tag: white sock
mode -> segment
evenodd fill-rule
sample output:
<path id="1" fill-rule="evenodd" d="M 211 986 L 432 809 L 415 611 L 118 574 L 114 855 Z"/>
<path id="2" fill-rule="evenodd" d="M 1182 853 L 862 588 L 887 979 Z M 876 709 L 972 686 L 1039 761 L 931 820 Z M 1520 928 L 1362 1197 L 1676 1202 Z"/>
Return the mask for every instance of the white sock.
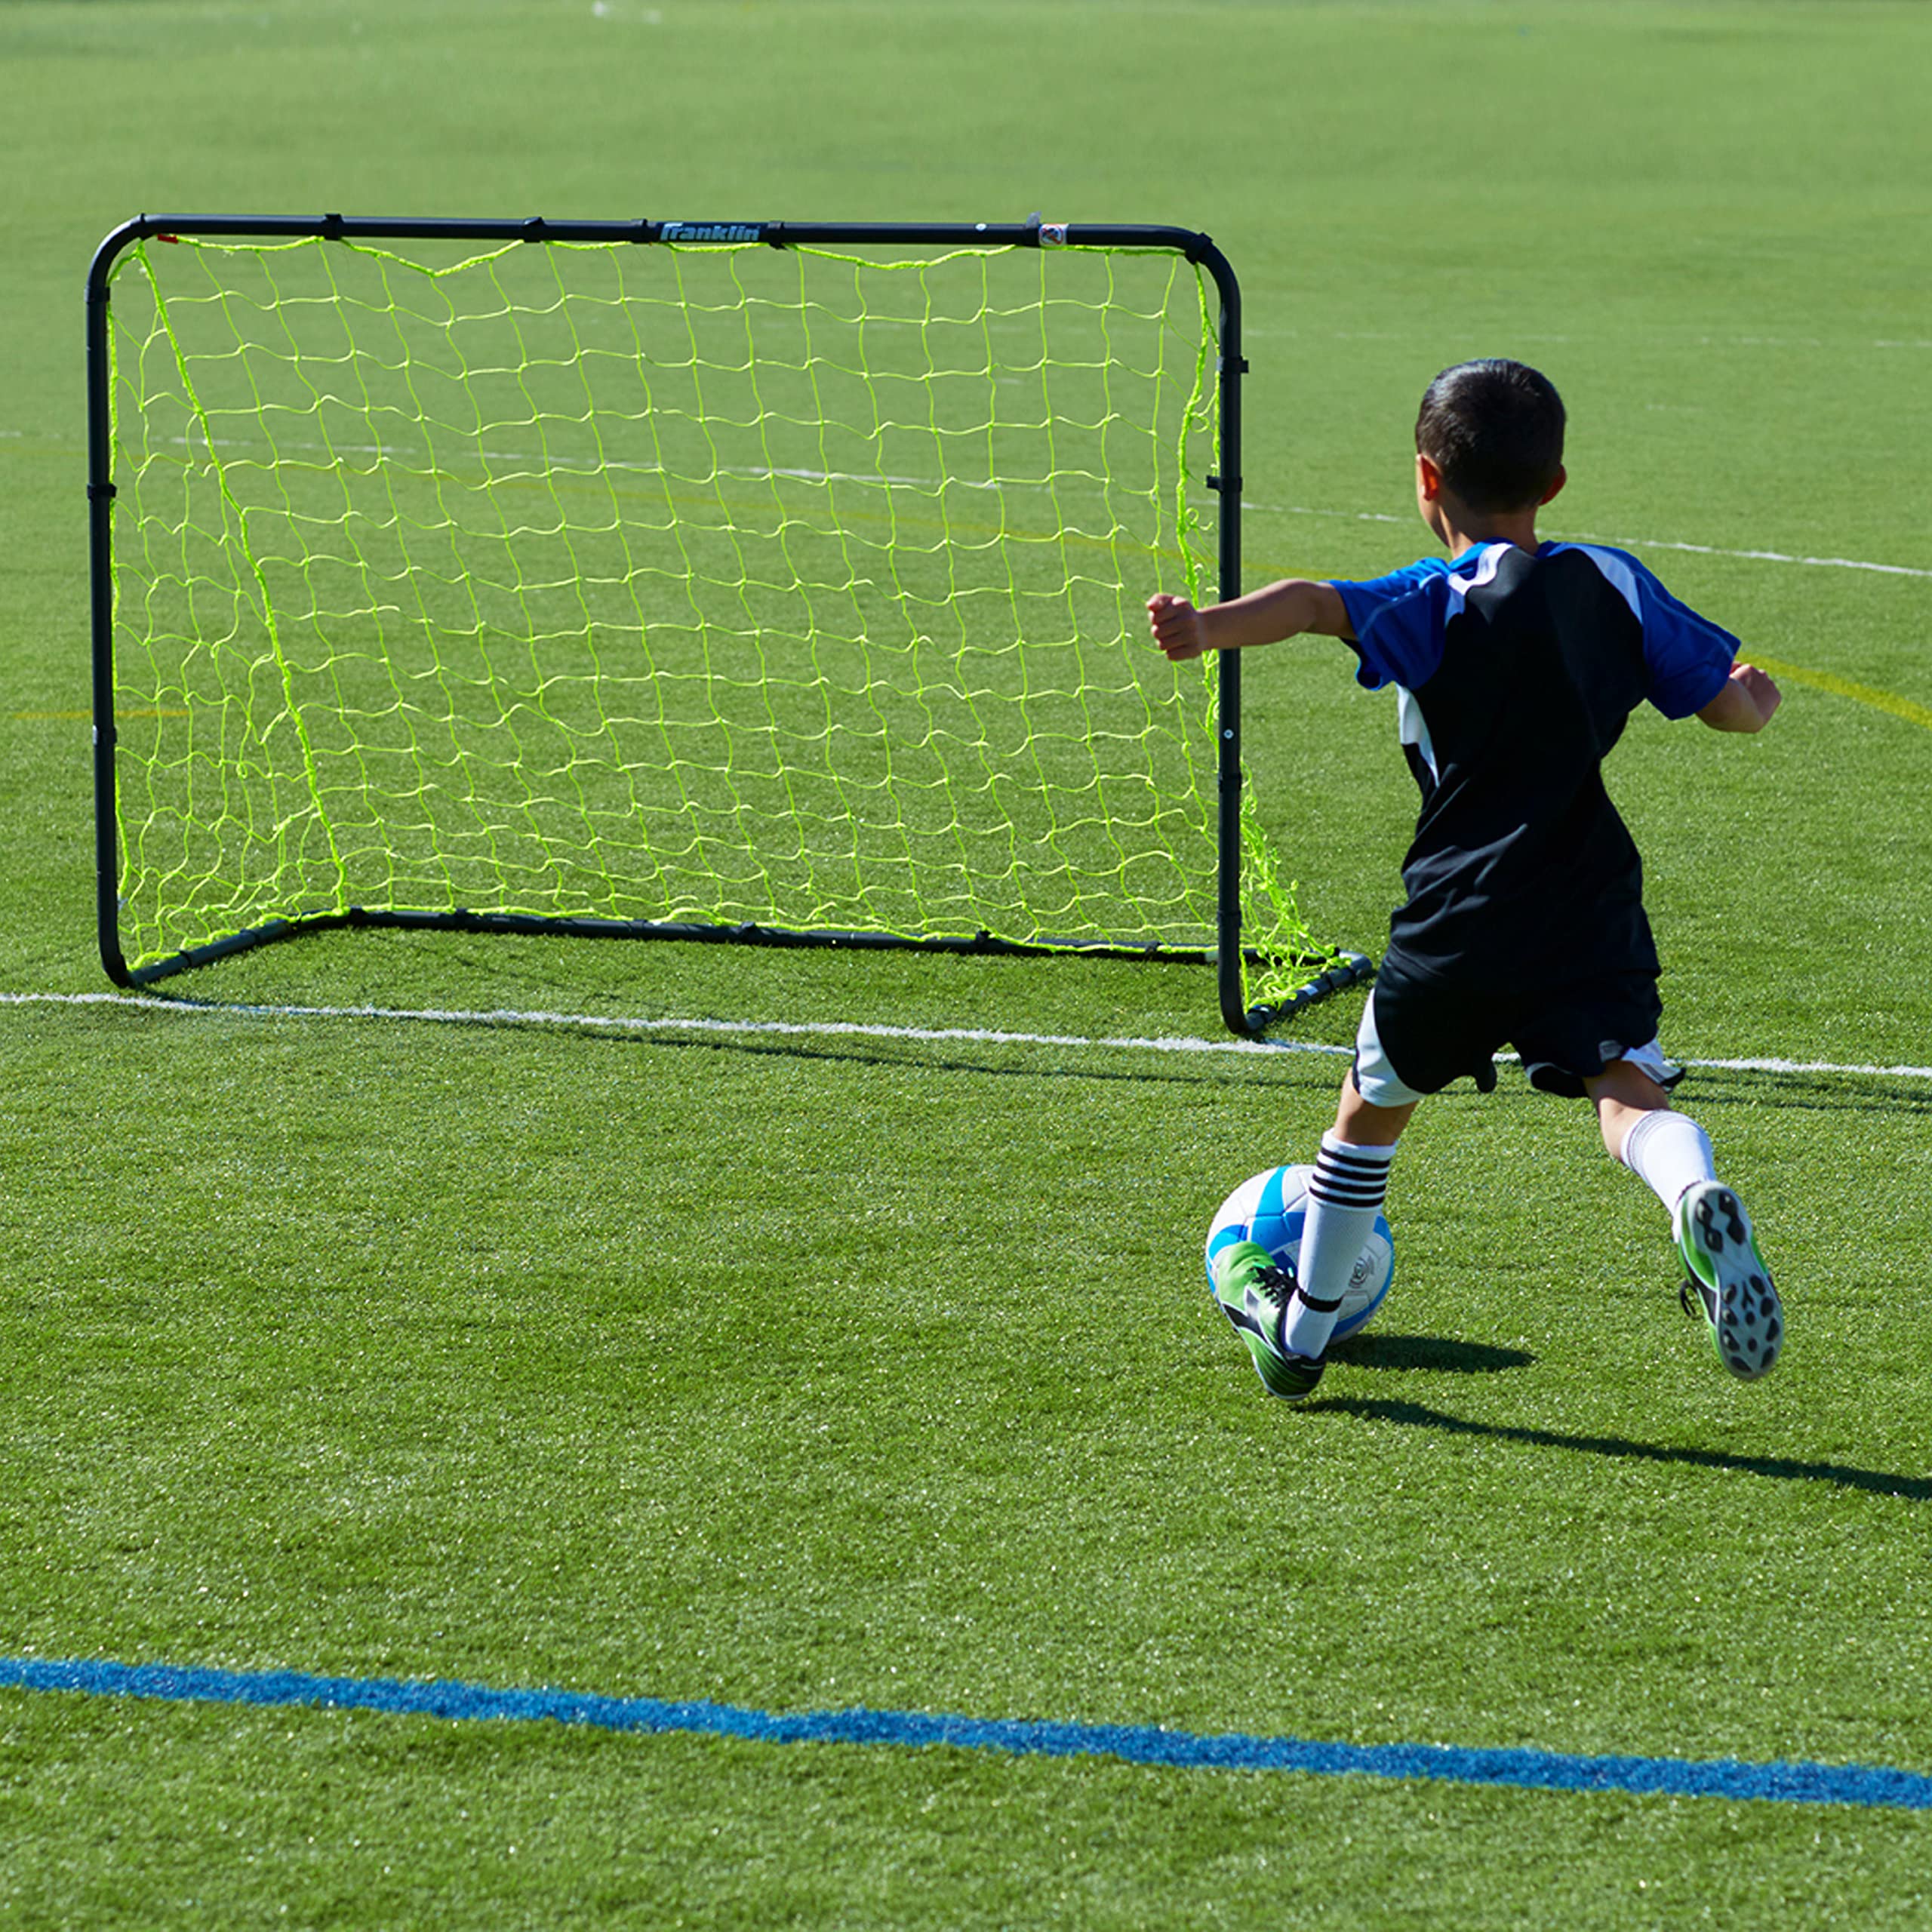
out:
<path id="1" fill-rule="evenodd" d="M 1690 1118 L 1668 1109 L 1643 1112 L 1627 1132 L 1620 1152 L 1620 1159 L 1651 1188 L 1665 1206 L 1673 1212 L 1683 1194 L 1697 1183 L 1716 1179 L 1711 1145 L 1703 1128 Z"/>
<path id="2" fill-rule="evenodd" d="M 1331 1132 L 1324 1137 L 1309 1189 L 1309 1204 L 1300 1248 L 1297 1291 L 1291 1303 L 1283 1337 L 1286 1349 L 1296 1354 L 1318 1358 L 1326 1348 L 1352 1273 L 1383 1204 L 1394 1147 L 1355 1146 L 1340 1140 Z"/>

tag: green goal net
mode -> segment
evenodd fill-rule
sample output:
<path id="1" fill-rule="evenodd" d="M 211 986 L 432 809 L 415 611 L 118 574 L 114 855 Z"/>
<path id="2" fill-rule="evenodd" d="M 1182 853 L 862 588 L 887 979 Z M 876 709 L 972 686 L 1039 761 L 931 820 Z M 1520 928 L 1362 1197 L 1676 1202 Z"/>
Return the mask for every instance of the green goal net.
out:
<path id="1" fill-rule="evenodd" d="M 132 982 L 315 923 L 468 921 L 598 931 L 1212 955 L 1226 944 L 1216 694 L 1211 674 L 1167 664 L 1147 641 L 1143 600 L 1158 586 L 1214 594 L 1221 312 L 1206 271 L 1173 247 L 1026 245 L 771 245 L 765 231 L 639 224 L 620 239 L 456 224 L 330 222 L 242 234 L 143 220 L 105 245 L 96 270 L 97 713 L 106 710 L 101 852 L 113 869 L 109 970 Z M 1308 933 L 1251 808 L 1239 815 L 1238 899 L 1247 1004 L 1277 999 L 1336 961 Z"/>

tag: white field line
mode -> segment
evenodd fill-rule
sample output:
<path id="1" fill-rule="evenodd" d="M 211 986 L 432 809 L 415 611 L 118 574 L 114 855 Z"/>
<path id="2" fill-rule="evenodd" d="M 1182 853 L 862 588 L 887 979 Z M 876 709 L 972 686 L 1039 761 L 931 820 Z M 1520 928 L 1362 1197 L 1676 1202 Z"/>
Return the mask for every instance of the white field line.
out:
<path id="1" fill-rule="evenodd" d="M 1932 579 L 1932 569 L 1844 558 L 1811 556 L 1762 549 L 1735 549 L 1680 540 L 1552 530 L 1549 534 L 1561 540 L 1602 543 L 1634 550 L 1659 549 L 1810 568 L 1841 568 L 1922 579 Z M 1299 506 L 1272 506 L 1248 501 L 1243 507 L 1261 513 L 1407 525 L 1418 521 L 1414 517 L 1383 513 L 1326 509 Z"/>
<path id="2" fill-rule="evenodd" d="M 1645 537 L 1602 537 L 1585 533 L 1571 533 L 1571 540 L 1601 543 L 1634 549 L 1654 549 L 1813 568 L 1840 568 L 1932 580 L 1932 569 L 1834 557 L 1817 557 L 1756 549 L 1732 549 L 1681 541 Z"/>
<path id="3" fill-rule="evenodd" d="M 909 488 L 936 495 L 950 488 L 992 491 L 1010 489 L 1050 490 L 1053 479 L 912 476 L 878 472 L 843 472 L 804 468 L 719 466 L 709 475 L 687 477 L 663 466 L 611 461 L 598 466 L 598 470 L 620 474 L 664 476 L 700 488 L 721 477 L 760 483 L 783 479 L 810 482 Z M 1565 540 L 1601 543 L 1635 550 L 1650 549 L 1809 568 L 1844 569 L 1932 580 L 1932 568 L 1837 557 L 1815 556 L 1755 549 L 1731 549 L 1682 540 L 1556 531 L 1549 534 Z M 1261 513 L 1409 525 L 1414 516 L 1294 506 L 1275 506 L 1244 500 L 1244 508 Z M 384 444 L 323 444 L 290 440 L 274 447 L 318 454 L 423 457 L 427 453 Z M 538 463 L 548 460 L 542 452 L 482 449 L 476 453 L 485 460 Z M 252 439 L 213 438 L 212 448 L 260 448 L 263 446 Z M 170 443 L 192 448 L 210 447 L 209 438 L 174 436 Z M 568 472 L 589 477 L 598 471 L 565 466 Z"/>
<path id="4" fill-rule="evenodd" d="M 82 993 L 0 992 L 0 1006 L 101 1006 L 185 1015 L 412 1022 L 475 1026 L 525 1026 L 655 1034 L 801 1038 L 860 1038 L 922 1044 L 962 1044 L 1267 1058 L 1287 1056 L 1352 1057 L 1352 1047 L 1316 1042 L 1033 1033 L 977 1028 L 918 1028 L 878 1023 L 649 1017 L 504 1008 L 470 1010 L 248 1003 L 189 1003 L 140 995 L 98 992 Z M 1831 1075 L 1932 1081 L 1932 1066 L 1835 1063 L 1767 1058 L 1685 1059 L 1683 1066 L 1711 1071 Z"/>
<path id="5" fill-rule="evenodd" d="M 706 474 L 686 473 L 663 465 L 608 460 L 594 464 L 565 463 L 555 466 L 555 472 L 589 479 L 602 474 L 666 477 L 679 484 L 700 487 L 723 478 L 759 483 L 783 478 L 820 484 L 844 483 L 907 487 L 935 494 L 949 487 L 988 491 L 1008 489 L 1049 490 L 1052 479 L 918 476 L 881 472 L 846 472 L 811 468 L 715 464 Z M 435 462 L 435 453 L 399 444 L 328 442 L 292 439 L 266 444 L 260 439 L 176 435 L 167 439 L 171 445 L 193 450 L 228 448 L 267 452 L 272 458 L 278 450 L 331 455 L 365 454 Z M 550 465 L 549 452 L 478 448 L 473 454 L 485 461 Z"/>
<path id="6" fill-rule="evenodd" d="M 75 994 L 0 992 L 0 1005 L 103 1005 L 171 1013 L 259 1017 L 408 1021 L 473 1026 L 530 1026 L 651 1033 L 675 1032 L 741 1036 L 867 1038 L 912 1043 L 994 1044 L 1194 1054 L 1352 1055 L 1352 1048 L 1315 1043 L 1035 1034 L 972 1028 L 928 1029 L 863 1023 L 769 1021 L 690 1018 L 661 1018 L 503 1008 L 475 1010 L 237 1003 L 189 1003 L 144 995 L 100 992 Z"/>
<path id="7" fill-rule="evenodd" d="M 1759 334 L 1706 334 L 1684 338 L 1684 346 L 1717 348 L 1746 347 L 1869 349 L 1884 351 L 1932 349 L 1932 338 L 1864 339 L 1847 342 L 1803 335 L 1789 336 Z M 1346 331 L 1309 331 L 1249 322 L 1243 327 L 1246 339 L 1299 339 L 1358 342 L 1414 342 L 1421 338 L 1416 330 Z M 1583 338 L 1571 334 L 1542 333 L 1512 334 L 1512 340 L 1521 343 L 1568 344 Z"/>

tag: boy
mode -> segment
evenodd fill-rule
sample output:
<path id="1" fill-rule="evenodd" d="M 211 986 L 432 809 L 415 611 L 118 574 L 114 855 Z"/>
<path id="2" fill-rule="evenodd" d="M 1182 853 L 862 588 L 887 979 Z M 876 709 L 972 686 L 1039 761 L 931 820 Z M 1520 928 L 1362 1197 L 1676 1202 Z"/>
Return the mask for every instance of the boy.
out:
<path id="1" fill-rule="evenodd" d="M 1217 1257 L 1214 1291 L 1272 1393 L 1299 1402 L 1315 1391 L 1340 1298 L 1380 1207 L 1395 1146 L 1418 1102 L 1464 1074 L 1493 1091 L 1494 1051 L 1513 1044 L 1535 1086 L 1594 1103 L 1607 1152 L 1644 1179 L 1665 1204 L 1686 1272 L 1685 1307 L 1700 1306 L 1721 1362 L 1740 1379 L 1756 1380 L 1776 1361 L 1784 1325 L 1778 1299 L 1738 1197 L 1717 1180 L 1703 1131 L 1671 1107 L 1657 1038 L 1659 962 L 1642 904 L 1640 857 L 1604 788 L 1600 767 L 1638 703 L 1728 732 L 1761 730 L 1781 700 L 1770 678 L 1736 659 L 1737 640 L 1674 600 L 1636 558 L 1601 546 L 1537 542 L 1537 512 L 1563 488 L 1564 405 L 1546 377 L 1518 362 L 1483 359 L 1447 368 L 1428 386 L 1417 424 L 1416 494 L 1423 521 L 1449 552 L 1366 583 L 1288 580 L 1203 611 L 1165 593 L 1148 601 L 1154 639 L 1174 661 L 1314 632 L 1342 639 L 1356 651 L 1364 687 L 1397 686 L 1401 741 L 1422 791 L 1421 816 L 1402 871 L 1407 892 L 1360 1027 L 1354 1063 L 1315 1168 L 1297 1278 L 1255 1243 L 1234 1244 Z"/>

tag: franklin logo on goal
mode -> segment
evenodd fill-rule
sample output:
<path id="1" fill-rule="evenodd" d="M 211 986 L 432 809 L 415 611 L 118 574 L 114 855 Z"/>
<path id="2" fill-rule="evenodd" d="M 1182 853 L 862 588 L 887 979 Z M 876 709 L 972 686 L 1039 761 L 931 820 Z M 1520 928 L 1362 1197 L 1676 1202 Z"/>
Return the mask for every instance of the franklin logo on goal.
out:
<path id="1" fill-rule="evenodd" d="M 761 228 L 754 224 L 667 222 L 661 226 L 661 238 L 666 242 L 745 243 L 757 242 L 761 238 Z"/>

